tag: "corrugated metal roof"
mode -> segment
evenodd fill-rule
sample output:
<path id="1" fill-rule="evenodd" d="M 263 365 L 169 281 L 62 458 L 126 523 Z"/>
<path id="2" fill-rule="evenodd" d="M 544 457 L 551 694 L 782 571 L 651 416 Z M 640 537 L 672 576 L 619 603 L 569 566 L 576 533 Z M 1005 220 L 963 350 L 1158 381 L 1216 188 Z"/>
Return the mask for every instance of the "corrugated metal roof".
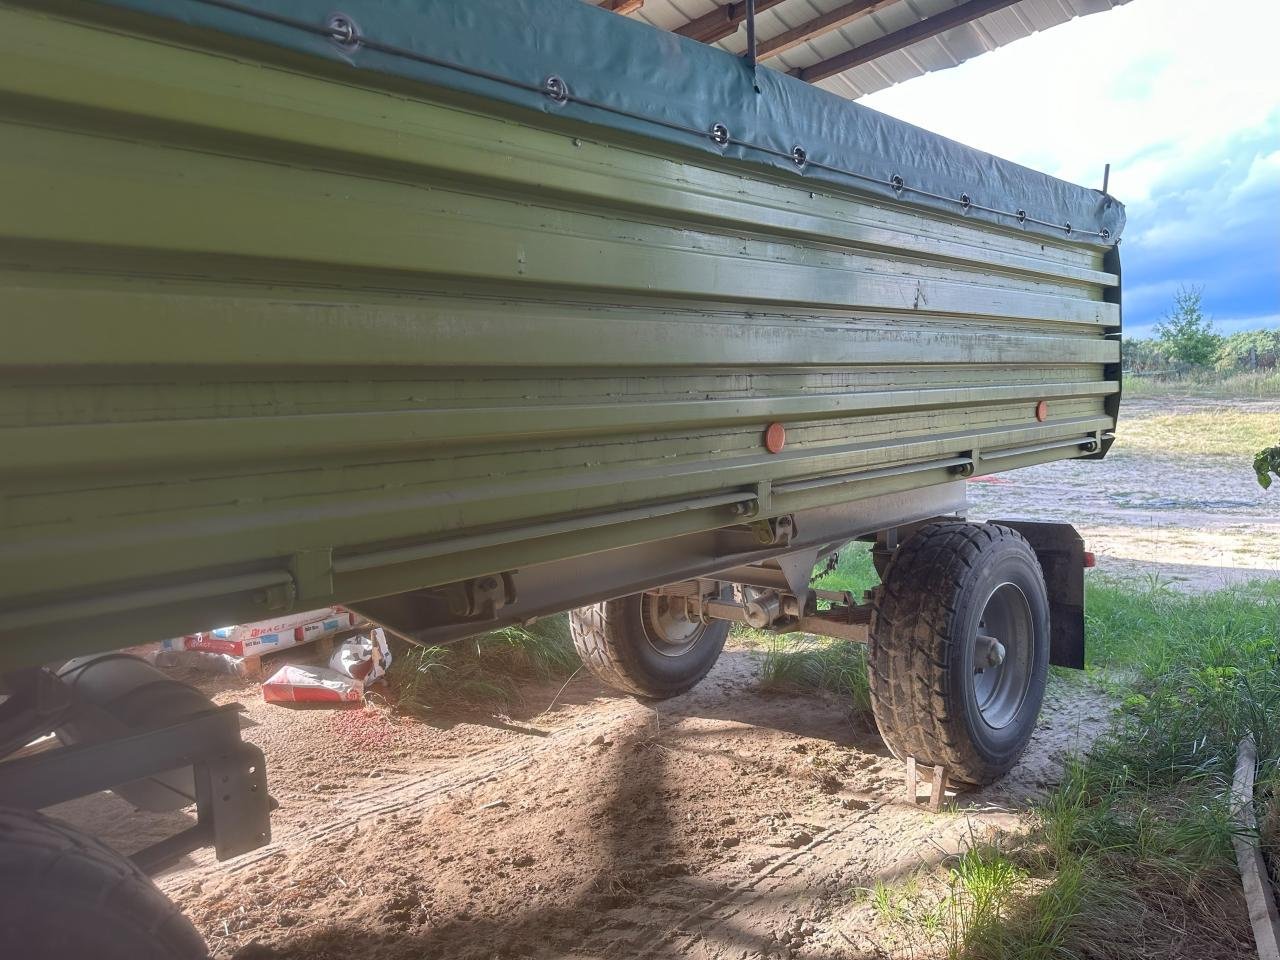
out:
<path id="1" fill-rule="evenodd" d="M 849 98 L 854 99 L 923 74 L 952 67 L 983 53 L 1078 17 L 1112 9 L 1129 0 L 1021 0 L 1013 4 L 819 81 L 817 85 Z M 871 42 L 926 19 L 964 5 L 967 0 L 896 0 L 835 30 L 820 35 L 761 63 L 773 69 L 786 70 L 808 67 Z M 784 0 L 756 15 L 758 42 L 764 42 L 845 4 L 849 0 Z M 630 16 L 666 30 L 675 30 L 723 5 L 726 0 L 644 0 L 643 6 Z M 714 44 L 735 53 L 742 53 L 747 45 L 744 28 Z"/>

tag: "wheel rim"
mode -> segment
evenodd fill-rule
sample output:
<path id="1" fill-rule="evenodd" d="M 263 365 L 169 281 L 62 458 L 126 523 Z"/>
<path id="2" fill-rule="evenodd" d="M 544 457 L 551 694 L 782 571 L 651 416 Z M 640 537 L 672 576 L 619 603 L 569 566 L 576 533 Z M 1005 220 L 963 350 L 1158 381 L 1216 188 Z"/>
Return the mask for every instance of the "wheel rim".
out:
<path id="1" fill-rule="evenodd" d="M 644 634 L 651 648 L 663 656 L 672 657 L 682 656 L 695 646 L 706 630 L 706 625 L 700 621 L 689 618 L 684 598 L 647 594 L 642 599 Z"/>
<path id="2" fill-rule="evenodd" d="M 1016 718 L 1029 691 L 1033 674 L 1034 622 L 1029 602 L 1021 589 L 1013 583 L 1007 582 L 997 585 L 988 598 L 971 642 L 973 650 L 972 692 L 979 714 L 986 725 L 994 729 L 1006 727 Z"/>

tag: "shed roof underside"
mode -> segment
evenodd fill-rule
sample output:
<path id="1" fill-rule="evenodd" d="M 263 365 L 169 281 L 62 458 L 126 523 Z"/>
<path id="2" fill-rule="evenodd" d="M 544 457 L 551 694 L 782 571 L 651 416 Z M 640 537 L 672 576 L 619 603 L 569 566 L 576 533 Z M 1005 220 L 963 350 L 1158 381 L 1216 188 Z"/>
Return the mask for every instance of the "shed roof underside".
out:
<path id="1" fill-rule="evenodd" d="M 1129 0 L 855 0 L 756 0 L 756 35 L 762 65 L 789 73 L 852 100 L 926 73 L 946 69 L 1004 45 L 1078 17 L 1113 9 Z M 745 2 L 714 0 L 590 0 L 657 27 L 689 36 L 741 55 L 746 49 Z"/>

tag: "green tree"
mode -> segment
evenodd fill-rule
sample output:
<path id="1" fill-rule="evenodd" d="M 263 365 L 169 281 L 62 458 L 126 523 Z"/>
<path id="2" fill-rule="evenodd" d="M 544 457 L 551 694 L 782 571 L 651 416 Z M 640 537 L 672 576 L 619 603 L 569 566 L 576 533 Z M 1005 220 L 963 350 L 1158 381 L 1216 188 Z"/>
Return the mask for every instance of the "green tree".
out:
<path id="1" fill-rule="evenodd" d="M 1222 337 L 1214 331 L 1211 319 L 1205 316 L 1202 307 L 1203 287 L 1179 287 L 1174 302 L 1174 308 L 1155 327 L 1162 350 L 1175 362 L 1189 365 L 1205 367 L 1213 363 L 1222 344 Z"/>

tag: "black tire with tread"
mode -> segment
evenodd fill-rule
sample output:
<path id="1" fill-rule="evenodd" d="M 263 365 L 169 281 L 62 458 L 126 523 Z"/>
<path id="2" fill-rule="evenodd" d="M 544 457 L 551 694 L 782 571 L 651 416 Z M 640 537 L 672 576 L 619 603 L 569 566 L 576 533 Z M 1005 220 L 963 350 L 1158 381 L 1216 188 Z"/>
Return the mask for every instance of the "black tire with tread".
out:
<path id="1" fill-rule="evenodd" d="M 1013 529 L 997 525 L 953 521 L 928 524 L 893 552 L 881 586 L 874 591 L 870 631 L 870 684 L 873 712 L 882 737 L 896 757 L 947 768 L 950 778 L 959 785 L 980 786 L 997 780 L 1017 762 L 1036 726 L 1047 678 L 1049 629 L 1047 592 L 1039 563 L 1027 541 Z M 1014 721 L 995 738 L 983 722 L 971 698 L 972 646 L 965 641 L 972 635 L 982 610 L 975 610 L 1001 578 L 1018 583 L 1027 598 L 1034 624 L 1032 671 L 1029 688 Z"/>
<path id="2" fill-rule="evenodd" d="M 706 676 L 718 658 L 728 636 L 730 625 L 727 621 L 714 621 L 707 625 L 697 643 L 686 653 L 677 657 L 665 657 L 651 649 L 644 633 L 643 593 L 571 610 L 570 629 L 578 653 L 584 665 L 602 682 L 620 691 L 651 699 L 666 699 L 688 691 Z M 731 597 L 731 591 L 727 588 L 722 591 L 722 598 Z"/>
<path id="3" fill-rule="evenodd" d="M 199 960 L 208 956 L 206 945 L 189 920 L 131 861 L 94 839 L 38 813 L 0 808 L 0 956 L 37 960 L 68 960 L 82 957 L 97 960 Z"/>

